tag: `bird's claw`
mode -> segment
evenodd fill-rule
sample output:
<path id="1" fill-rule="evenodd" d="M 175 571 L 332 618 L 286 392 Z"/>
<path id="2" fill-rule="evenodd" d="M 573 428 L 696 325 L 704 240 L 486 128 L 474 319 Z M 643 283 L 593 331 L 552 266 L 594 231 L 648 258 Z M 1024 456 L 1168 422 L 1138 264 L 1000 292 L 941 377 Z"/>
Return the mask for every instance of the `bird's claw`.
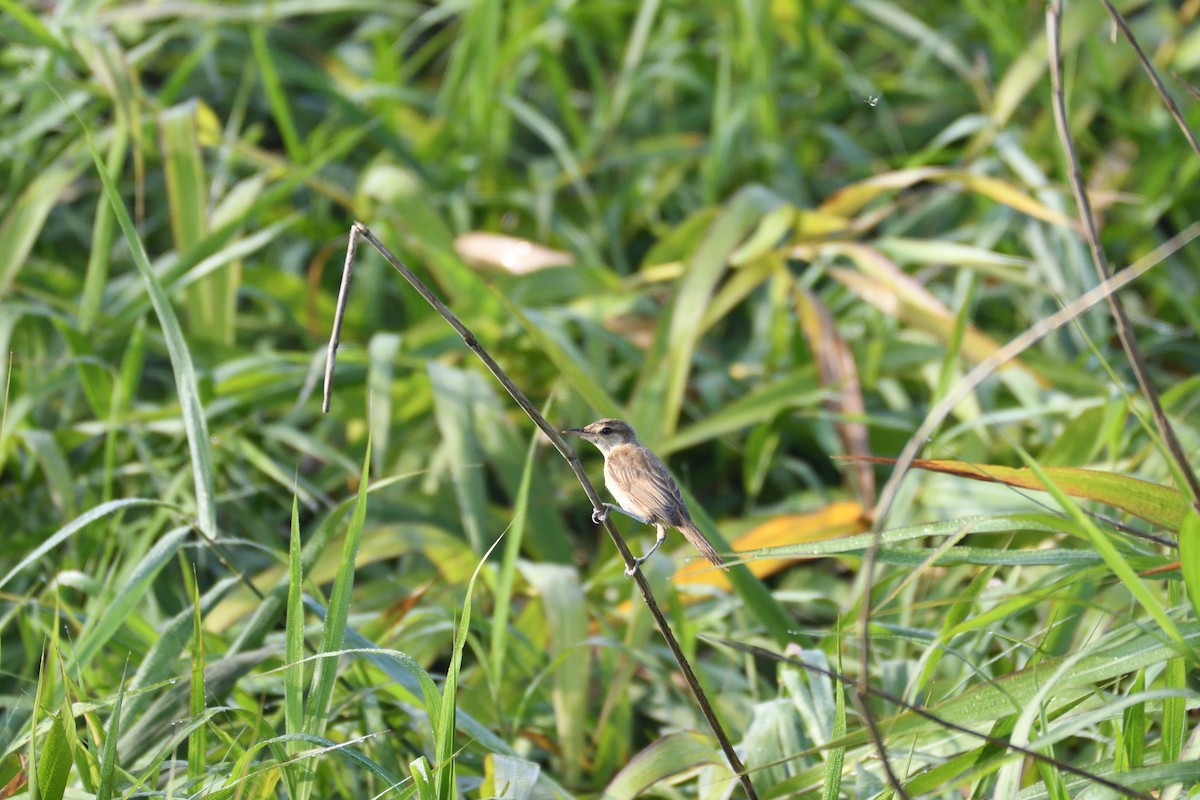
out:
<path id="1" fill-rule="evenodd" d="M 591 519 L 593 523 L 598 525 L 603 523 L 609 517 L 610 509 L 606 506 L 602 510 L 593 508 L 591 515 Z"/>
<path id="2" fill-rule="evenodd" d="M 631 577 L 641 568 L 641 564 L 645 562 L 646 557 L 642 557 L 640 558 L 635 558 L 633 565 L 625 568 L 624 573 L 627 577 Z"/>

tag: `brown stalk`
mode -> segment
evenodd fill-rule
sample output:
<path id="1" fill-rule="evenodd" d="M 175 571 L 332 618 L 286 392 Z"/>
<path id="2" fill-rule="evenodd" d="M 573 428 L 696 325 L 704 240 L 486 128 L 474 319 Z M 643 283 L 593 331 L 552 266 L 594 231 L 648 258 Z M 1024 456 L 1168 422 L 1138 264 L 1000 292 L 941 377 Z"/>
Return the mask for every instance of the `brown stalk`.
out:
<path id="1" fill-rule="evenodd" d="M 1189 143 L 1196 155 L 1200 157 L 1200 144 L 1186 122 L 1179 108 L 1171 96 L 1148 58 L 1142 49 L 1122 16 L 1109 0 L 1101 0 L 1115 23 L 1135 51 L 1164 104 Z"/>
<path id="2" fill-rule="evenodd" d="M 548 437 L 563 458 L 567 460 L 594 509 L 602 512 L 606 507 L 587 477 L 577 456 L 555 428 L 549 424 L 532 403 L 453 312 L 362 223 L 356 221 L 351 227 L 333 327 L 327 352 L 323 406 L 325 413 L 329 409 L 335 361 L 358 241 L 361 237 L 374 247 L 383 257 L 440 315 L 458 334 L 537 427 Z M 757 800 L 757 795 L 746 769 L 734 749 L 688 660 L 682 650 L 658 604 L 647 580 L 640 569 L 634 572 L 633 579 L 712 732 L 749 800 Z M 634 567 L 634 558 L 612 521 L 605 518 L 604 527 L 628 567 Z"/>

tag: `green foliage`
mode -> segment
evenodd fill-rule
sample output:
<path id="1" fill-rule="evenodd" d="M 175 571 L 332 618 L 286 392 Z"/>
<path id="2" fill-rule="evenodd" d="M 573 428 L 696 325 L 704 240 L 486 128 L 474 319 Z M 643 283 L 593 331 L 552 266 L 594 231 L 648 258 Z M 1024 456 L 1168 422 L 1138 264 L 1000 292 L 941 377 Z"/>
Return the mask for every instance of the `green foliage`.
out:
<path id="1" fill-rule="evenodd" d="M 695 558 L 681 545 L 645 565 L 655 591 L 762 796 L 873 797 L 892 793 L 858 704 L 861 608 L 871 602 L 869 684 L 889 694 L 865 698 L 898 778 L 913 797 L 1077 797 L 1100 777 L 1170 800 L 1200 781 L 1195 729 L 1200 523 L 1100 306 L 1048 336 L 963 401 L 925 449 L 927 458 L 989 466 L 991 483 L 930 471 L 910 474 L 879 536 L 875 575 L 863 574 L 874 479 L 891 468 L 836 456 L 892 456 L 969 368 L 1097 283 L 1077 225 L 1052 115 L 1041 8 L 979 2 L 503 3 L 0 3 L 0 171 L 0 523 L 0 796 L 409 797 L 726 797 L 739 791 L 677 669 L 567 468 L 441 319 L 368 248 L 359 247 L 329 415 L 317 397 L 349 225 L 359 219 L 428 282 L 555 425 L 624 415 L 676 471 L 699 526 L 740 554 L 744 567 L 672 583 L 670 568 Z M 1156 266 L 1122 292 L 1165 409 L 1188 454 L 1200 443 L 1200 250 L 1180 240 L 1200 206 L 1200 166 L 1124 40 L 1112 41 L 1103 3 L 1070 2 L 1062 22 L 1068 110 L 1109 260 L 1119 268 L 1158 251 Z M 1196 127 L 1194 4 L 1115 2 Z M 858 527 L 832 539 L 788 521 L 859 502 Z M 654 533 L 622 518 L 619 525 L 636 553 Z M 956 729 L 887 698 L 926 708 Z"/>

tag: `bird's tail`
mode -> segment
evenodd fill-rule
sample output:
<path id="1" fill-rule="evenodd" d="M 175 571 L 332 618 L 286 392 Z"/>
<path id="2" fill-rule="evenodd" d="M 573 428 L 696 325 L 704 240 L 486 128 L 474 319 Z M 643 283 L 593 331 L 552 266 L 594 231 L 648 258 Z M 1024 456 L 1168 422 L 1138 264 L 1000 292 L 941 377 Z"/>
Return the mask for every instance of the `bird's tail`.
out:
<path id="1" fill-rule="evenodd" d="M 724 567 L 725 561 L 699 529 L 689 521 L 678 529 L 688 542 L 692 544 L 700 553 L 704 557 L 715 566 Z"/>

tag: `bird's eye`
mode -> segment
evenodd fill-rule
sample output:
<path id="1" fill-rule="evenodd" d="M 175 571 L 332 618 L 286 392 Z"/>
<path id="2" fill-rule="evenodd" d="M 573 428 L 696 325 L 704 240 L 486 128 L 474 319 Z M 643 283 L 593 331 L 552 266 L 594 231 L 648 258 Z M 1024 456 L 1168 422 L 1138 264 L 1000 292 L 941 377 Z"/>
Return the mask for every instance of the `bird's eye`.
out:
<path id="1" fill-rule="evenodd" d="M 612 433 L 612 428 L 607 426 L 601 430 L 601 434 L 604 435 L 608 435 Z"/>

